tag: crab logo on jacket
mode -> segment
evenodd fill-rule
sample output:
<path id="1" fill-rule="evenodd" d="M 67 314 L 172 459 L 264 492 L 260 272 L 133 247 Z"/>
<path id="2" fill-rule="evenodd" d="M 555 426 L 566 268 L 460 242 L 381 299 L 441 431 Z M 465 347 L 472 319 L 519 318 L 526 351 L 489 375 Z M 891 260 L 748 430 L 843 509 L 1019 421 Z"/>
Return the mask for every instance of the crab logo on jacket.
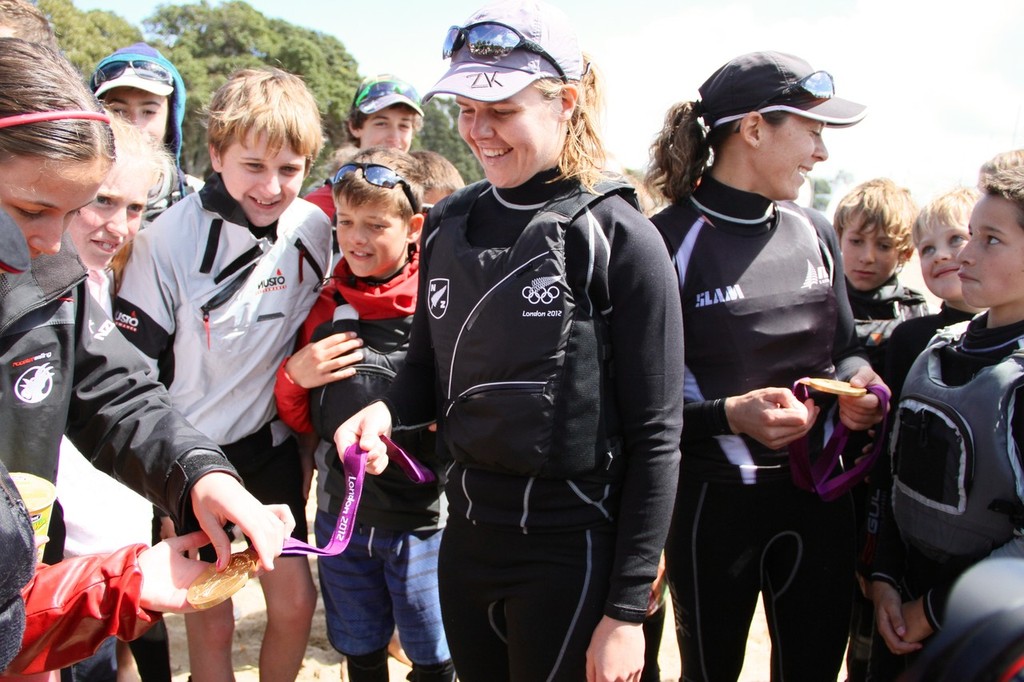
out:
<path id="1" fill-rule="evenodd" d="M 17 380 L 15 384 L 15 395 L 23 402 L 32 404 L 41 402 L 49 396 L 53 388 L 54 369 L 51 363 L 44 364 L 32 367 L 25 371 Z"/>

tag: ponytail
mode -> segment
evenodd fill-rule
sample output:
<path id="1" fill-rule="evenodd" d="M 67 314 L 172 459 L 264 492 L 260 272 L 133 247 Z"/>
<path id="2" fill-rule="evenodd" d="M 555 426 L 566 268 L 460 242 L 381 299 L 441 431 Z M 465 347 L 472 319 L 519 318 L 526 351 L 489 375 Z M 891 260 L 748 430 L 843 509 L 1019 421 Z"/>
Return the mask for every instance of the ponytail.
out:
<path id="1" fill-rule="evenodd" d="M 711 158 L 711 147 L 700 120 L 696 102 L 683 102 L 675 105 L 667 112 L 662 130 L 651 147 L 651 164 L 647 174 L 646 183 L 652 193 L 661 195 L 673 203 L 680 203 L 689 197 L 697 186 Z"/>
<path id="2" fill-rule="evenodd" d="M 600 115 L 604 102 L 604 79 L 586 53 L 583 54 L 585 70 L 578 84 L 579 94 L 575 108 L 568 122 L 566 142 L 559 159 L 559 180 L 568 179 L 576 180 L 590 190 L 600 181 L 606 161 L 606 153 L 600 131 Z M 537 86 L 548 100 L 561 96 L 564 83 L 554 79 L 537 80 Z"/>

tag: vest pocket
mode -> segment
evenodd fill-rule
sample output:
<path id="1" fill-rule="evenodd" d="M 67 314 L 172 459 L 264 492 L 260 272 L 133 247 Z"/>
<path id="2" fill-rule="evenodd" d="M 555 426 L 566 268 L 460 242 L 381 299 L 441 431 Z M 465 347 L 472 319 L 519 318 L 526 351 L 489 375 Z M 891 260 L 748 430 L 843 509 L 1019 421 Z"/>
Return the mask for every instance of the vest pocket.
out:
<path id="1" fill-rule="evenodd" d="M 322 439 L 331 442 L 338 426 L 369 403 L 386 393 L 396 374 L 392 368 L 372 364 L 362 363 L 354 365 L 355 375 L 342 380 L 334 381 L 310 391 L 310 416 L 314 429 Z"/>
<path id="2" fill-rule="evenodd" d="M 455 460 L 470 467 L 476 466 L 496 472 L 532 476 L 540 475 L 547 463 L 551 444 L 554 407 L 553 400 L 545 391 L 546 382 L 497 382 L 474 386 L 464 391 L 447 405 L 445 415 L 444 434 L 449 449 Z"/>
<path id="3" fill-rule="evenodd" d="M 916 397 L 904 397 L 900 402 L 898 417 L 893 434 L 893 469 L 895 484 L 899 491 L 927 507 L 952 515 L 962 515 L 967 509 L 967 500 L 974 474 L 974 456 L 969 427 L 958 415 L 940 406 Z"/>

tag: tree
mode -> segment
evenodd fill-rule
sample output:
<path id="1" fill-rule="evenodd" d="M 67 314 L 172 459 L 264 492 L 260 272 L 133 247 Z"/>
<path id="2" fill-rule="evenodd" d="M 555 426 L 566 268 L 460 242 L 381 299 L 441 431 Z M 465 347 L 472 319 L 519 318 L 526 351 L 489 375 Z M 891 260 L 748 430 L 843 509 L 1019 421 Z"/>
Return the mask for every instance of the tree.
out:
<path id="1" fill-rule="evenodd" d="M 70 0 L 39 0 L 38 8 L 50 20 L 61 47 L 72 63 L 86 76 L 90 75 L 99 61 L 116 49 L 142 40 L 142 33 L 139 29 L 117 15 L 107 11 L 95 10 L 84 12 L 76 8 Z"/>
<path id="2" fill-rule="evenodd" d="M 327 152 L 344 143 L 344 120 L 359 79 L 356 62 L 337 38 L 280 20 L 267 18 L 242 0 L 233 0 L 214 5 L 205 0 L 195 4 L 162 6 L 144 22 L 147 34 L 170 46 L 164 53 L 180 71 L 188 87 L 189 106 L 185 124 L 182 166 L 188 171 L 203 178 L 210 170 L 201 113 L 214 91 L 237 69 L 270 65 L 301 76 L 316 98 L 323 117 Z"/>
<path id="3" fill-rule="evenodd" d="M 483 172 L 481 166 L 460 136 L 457 129 L 457 122 L 459 109 L 453 98 L 433 97 L 424 106 L 424 126 L 417 140 L 417 147 L 434 151 L 444 156 L 457 168 L 467 184 L 483 178 Z"/>
<path id="4" fill-rule="evenodd" d="M 324 122 L 325 143 L 320 162 L 314 168 L 307 184 L 318 184 L 326 174 L 334 148 L 346 145 L 345 121 L 360 78 L 357 63 L 337 38 L 265 16 L 241 0 L 212 3 L 206 0 L 186 4 L 162 5 L 144 21 L 144 32 L 111 12 L 96 10 L 82 12 L 69 0 L 39 0 L 39 7 L 51 21 L 60 42 L 73 64 L 88 77 L 103 57 L 143 39 L 170 60 L 180 72 L 187 87 L 187 107 L 183 131 L 182 166 L 185 171 L 203 179 L 211 170 L 202 113 L 214 91 L 237 69 L 274 66 L 302 77 L 317 101 Z M 452 161 L 468 183 L 483 177 L 482 169 L 457 132 L 458 106 L 449 98 L 434 98 L 425 107 L 424 128 L 414 146 L 434 150 Z"/>

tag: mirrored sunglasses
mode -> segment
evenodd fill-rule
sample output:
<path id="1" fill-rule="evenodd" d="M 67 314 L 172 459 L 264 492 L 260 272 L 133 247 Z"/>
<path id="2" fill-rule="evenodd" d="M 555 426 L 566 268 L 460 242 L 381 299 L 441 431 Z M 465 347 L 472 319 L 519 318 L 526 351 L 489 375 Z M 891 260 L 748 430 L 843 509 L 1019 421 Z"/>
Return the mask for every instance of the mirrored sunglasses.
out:
<path id="1" fill-rule="evenodd" d="M 121 77 L 129 67 L 135 74 L 141 78 L 173 86 L 174 82 L 172 73 L 166 68 L 154 62 L 146 60 L 130 60 L 128 61 L 117 61 L 106 64 L 97 69 L 92 78 L 92 89 L 94 90 L 104 83 Z"/>
<path id="2" fill-rule="evenodd" d="M 377 80 L 362 85 L 357 92 L 352 106 L 357 109 L 363 102 L 375 100 L 384 96 L 397 93 L 409 99 L 418 104 L 421 100 L 418 92 L 410 84 L 395 80 Z"/>
<path id="3" fill-rule="evenodd" d="M 379 164 L 349 163 L 342 166 L 332 178 L 332 185 L 337 183 L 346 176 L 358 170 L 362 170 L 364 179 L 372 185 L 387 189 L 392 189 L 397 186 L 401 187 L 407 198 L 414 214 L 419 213 L 421 209 L 412 192 L 410 184 L 400 175 L 389 167 Z"/>
<path id="4" fill-rule="evenodd" d="M 516 49 L 522 49 L 542 56 L 555 68 L 563 82 L 569 82 L 565 72 L 555 59 L 539 44 L 526 38 L 515 28 L 496 22 L 482 22 L 461 27 L 450 26 L 443 45 L 442 57 L 447 59 L 464 46 L 468 47 L 470 54 L 476 57 L 493 58 L 506 56 Z"/>
<path id="5" fill-rule="evenodd" d="M 757 111 L 772 103 L 778 103 L 805 97 L 813 99 L 830 99 L 835 96 L 834 78 L 826 71 L 821 70 L 810 74 L 791 86 L 765 100 L 753 110 Z"/>

